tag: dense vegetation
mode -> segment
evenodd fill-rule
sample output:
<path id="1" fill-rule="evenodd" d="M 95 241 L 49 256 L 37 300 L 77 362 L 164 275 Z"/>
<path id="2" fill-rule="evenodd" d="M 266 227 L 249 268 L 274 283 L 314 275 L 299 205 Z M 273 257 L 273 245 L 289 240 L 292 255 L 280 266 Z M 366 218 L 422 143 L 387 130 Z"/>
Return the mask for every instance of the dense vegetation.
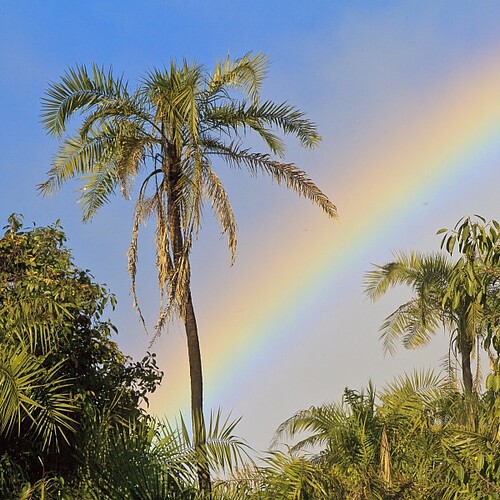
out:
<path id="1" fill-rule="evenodd" d="M 123 355 L 111 337 L 114 326 L 102 317 L 115 300 L 88 272 L 75 267 L 60 226 L 24 228 L 21 217 L 12 215 L 0 240 L 0 435 L 0 494 L 1 498 L 80 498 L 85 499 L 204 498 L 198 479 L 201 461 L 214 478 L 211 498 L 383 499 L 444 498 L 500 498 L 500 391 L 498 322 L 499 224 L 466 219 L 445 235 L 442 253 L 405 260 L 398 254 L 395 261 L 367 273 L 367 291 L 370 295 L 395 272 L 412 274 L 405 282 L 423 296 L 411 300 L 409 304 L 434 308 L 428 315 L 405 315 L 394 332 L 394 320 L 381 325 L 382 336 L 418 338 L 421 331 L 434 332 L 436 316 L 448 327 L 450 310 L 467 310 L 463 297 L 475 312 L 473 325 L 469 319 L 469 335 L 474 334 L 475 356 L 482 350 L 489 354 L 491 368 L 484 391 L 477 379 L 469 389 L 453 368 L 440 375 L 426 371 L 401 376 L 379 392 L 370 384 L 362 391 L 346 389 L 341 401 L 299 411 L 277 429 L 272 448 L 257 466 L 248 456 L 249 448 L 234 432 L 237 421 L 224 420 L 217 412 L 205 427 L 206 441 L 201 453 L 183 421 L 174 426 L 149 416 L 141 404 L 162 380 L 153 353 L 137 363 Z M 458 248 L 460 256 L 439 269 L 447 269 L 444 282 L 428 269 Z M 450 328 L 450 343 L 457 345 L 458 328 Z M 415 310 L 406 303 L 395 314 Z M 404 346 L 414 347 L 407 339 Z"/>
<path id="2" fill-rule="evenodd" d="M 87 453 L 98 426 L 104 424 L 110 429 L 116 429 L 145 416 L 140 404 L 156 387 L 162 377 L 153 354 L 148 354 L 139 362 L 134 362 L 123 354 L 111 337 L 114 326 L 102 317 L 107 305 L 114 306 L 115 300 L 106 288 L 95 283 L 91 275 L 73 264 L 70 251 L 65 247 L 65 236 L 58 224 L 24 230 L 21 216 L 11 215 L 0 243 L 0 398 L 2 411 L 0 415 L 2 473 L 0 479 L 1 498 L 8 498 L 10 493 L 46 477 L 56 477 L 60 480 L 69 481 L 81 465 L 82 454 Z"/>

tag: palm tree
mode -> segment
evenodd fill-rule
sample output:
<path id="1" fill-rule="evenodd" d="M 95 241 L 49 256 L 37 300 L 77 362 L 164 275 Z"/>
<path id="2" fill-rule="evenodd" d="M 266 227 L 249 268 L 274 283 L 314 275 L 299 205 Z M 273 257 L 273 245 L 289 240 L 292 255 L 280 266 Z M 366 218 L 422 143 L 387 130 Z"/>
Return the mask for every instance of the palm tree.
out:
<path id="1" fill-rule="evenodd" d="M 447 300 L 450 285 L 457 275 L 457 268 L 445 255 L 436 253 L 424 254 L 412 252 L 395 254 L 394 260 L 367 273 L 365 279 L 365 289 L 371 300 L 376 300 L 386 293 L 388 289 L 400 284 L 410 286 L 414 295 L 387 317 L 381 327 L 381 335 L 386 352 L 394 353 L 396 340 L 401 339 L 405 348 L 410 349 L 422 346 L 428 343 L 433 335 L 442 327 L 450 331 L 452 335 L 451 341 L 455 346 L 461 357 L 461 365 L 464 388 L 471 393 L 473 389 L 473 375 L 471 365 L 471 361 L 481 330 L 471 322 L 469 302 L 464 298 L 459 301 Z"/>
<path id="2" fill-rule="evenodd" d="M 140 314 L 135 287 L 138 231 L 141 222 L 156 217 L 156 256 L 161 299 L 156 335 L 160 333 L 174 312 L 180 317 L 185 327 L 190 368 L 192 423 L 196 444 L 203 446 L 203 382 L 198 330 L 190 286 L 190 251 L 201 225 L 203 204 L 208 201 L 227 238 L 232 260 L 236 249 L 236 223 L 227 194 L 214 168 L 220 164 L 238 169 L 245 168 L 254 176 L 262 172 L 318 205 L 332 218 L 336 218 L 336 208 L 303 171 L 293 164 L 281 161 L 285 150 L 284 143 L 276 132 L 296 136 L 302 146 L 312 148 L 321 141 L 315 126 L 301 111 L 285 102 L 260 101 L 259 92 L 268 65 L 265 56 L 248 54 L 237 60 L 226 59 L 216 64 L 211 74 L 202 65 L 171 62 L 169 69 L 152 69 L 133 92 L 122 77 L 115 77 L 112 71 L 93 65 L 90 71 L 84 66 L 69 69 L 59 82 L 51 84 L 43 101 L 43 120 L 48 133 L 61 141 L 47 179 L 38 189 L 46 196 L 74 177 L 83 181 L 80 199 L 84 220 L 89 220 L 119 187 L 123 196 L 128 197 L 135 178 L 141 176 L 135 208 L 132 239 L 129 251 L 129 270 L 135 304 Z M 272 155 L 255 152 L 243 146 L 243 137 L 252 132 L 262 139 Z M 70 117 L 82 116 L 81 122 L 67 135 Z"/>
<path id="3" fill-rule="evenodd" d="M 318 447 L 322 448 L 318 455 L 313 456 L 312 461 L 318 468 L 316 475 L 326 477 L 324 485 L 330 492 L 329 498 L 386 498 L 389 491 L 391 473 L 390 456 L 385 427 L 377 415 L 375 401 L 376 395 L 374 387 L 369 383 L 367 393 L 359 392 L 345 388 L 342 404 L 334 403 L 315 406 L 298 412 L 281 424 L 276 432 L 274 444 L 286 437 L 294 438 L 306 433 L 290 450 L 295 453 Z"/>
<path id="4" fill-rule="evenodd" d="M 381 327 L 385 350 L 394 353 L 395 341 L 401 338 L 406 349 L 425 345 L 441 326 L 451 333 L 451 343 L 460 354 L 463 385 L 468 394 L 473 392 L 474 380 L 471 364 L 472 356 L 479 355 L 480 339 L 494 364 L 498 363 L 500 330 L 500 224 L 493 220 L 487 223 L 484 218 L 476 215 L 477 220 L 467 217 L 458 221 L 453 230 L 441 229 L 438 234 L 445 233 L 440 247 L 452 256 L 458 250 L 458 257 L 453 263 L 443 254 L 423 254 L 416 252 L 395 254 L 393 262 L 377 267 L 365 275 L 365 289 L 371 300 L 376 300 L 386 293 L 388 289 L 400 284 L 410 287 L 414 296 L 388 316 Z"/>
<path id="5" fill-rule="evenodd" d="M 118 427 L 109 428 L 106 418 L 95 421 L 94 438 L 81 462 L 88 465 L 87 473 L 79 485 L 82 490 L 86 483 L 90 498 L 118 498 L 122 499 L 149 498 L 189 499 L 203 498 L 203 493 L 196 488 L 197 466 L 200 460 L 207 460 L 207 466 L 212 472 L 224 475 L 235 471 L 245 458 L 249 458 L 250 447 L 233 432 L 239 420 L 224 419 L 219 411 L 211 414 L 206 432 L 206 454 L 199 456 L 199 451 L 195 449 L 182 416 L 176 425 L 148 417 L 133 420 Z"/>

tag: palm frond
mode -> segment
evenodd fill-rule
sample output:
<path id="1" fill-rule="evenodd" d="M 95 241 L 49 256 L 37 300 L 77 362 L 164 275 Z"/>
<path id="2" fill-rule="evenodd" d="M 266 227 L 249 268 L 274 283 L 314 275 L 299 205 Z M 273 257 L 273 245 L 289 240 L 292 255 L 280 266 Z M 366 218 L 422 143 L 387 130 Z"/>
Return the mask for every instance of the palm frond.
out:
<path id="1" fill-rule="evenodd" d="M 78 203 L 82 205 L 82 216 L 84 221 L 90 220 L 100 208 L 108 202 L 111 195 L 115 194 L 115 189 L 118 181 L 116 172 L 117 166 L 115 162 L 100 164 L 94 164 L 91 173 L 80 176 L 84 184 L 79 190 L 81 193 Z"/>
<path id="2" fill-rule="evenodd" d="M 268 61 L 266 56 L 262 54 L 253 55 L 248 53 L 242 57 L 233 61 L 229 55 L 222 61 L 216 63 L 213 73 L 208 83 L 208 91 L 211 96 L 215 95 L 224 88 L 230 87 L 243 90 L 244 93 L 250 97 L 253 103 L 258 103 L 260 89 L 268 67 Z"/>
<path id="3" fill-rule="evenodd" d="M 282 143 L 268 127 L 274 128 L 286 134 L 296 136 L 304 147 L 313 148 L 318 145 L 321 139 L 317 131 L 316 124 L 305 118 L 306 114 L 287 103 L 276 104 L 270 101 L 257 105 L 250 105 L 227 102 L 222 104 L 218 103 L 205 110 L 205 122 L 208 126 L 207 131 L 213 131 L 218 130 L 236 133 L 250 129 L 256 132 L 266 142 L 273 152 L 281 155 L 284 151 Z"/>
<path id="4" fill-rule="evenodd" d="M 84 112 L 99 102 L 108 98 L 115 99 L 117 95 L 121 95 L 126 92 L 126 86 L 121 78 L 115 78 L 111 69 L 105 70 L 93 64 L 90 73 L 84 65 L 78 66 L 74 69 L 70 68 L 61 78 L 60 83 L 52 83 L 46 93 L 47 97 L 42 100 L 42 122 L 50 135 L 54 135 L 60 138 L 66 129 L 68 120 L 78 111 Z"/>
<path id="5" fill-rule="evenodd" d="M 93 165 L 109 158 L 108 152 L 112 149 L 115 143 L 115 138 L 109 135 L 104 134 L 100 134 L 90 138 L 83 139 L 78 136 L 73 136 L 65 140 L 61 145 L 51 168 L 48 173 L 48 179 L 44 182 L 38 185 L 38 191 L 44 195 L 48 195 L 60 188 L 68 181 L 76 177 L 87 174 L 92 171 Z"/>
<path id="6" fill-rule="evenodd" d="M 191 485 L 194 480 L 187 464 L 177 459 L 180 452 L 175 430 L 170 431 L 168 446 L 161 446 L 157 443 L 163 440 L 162 427 L 159 422 L 150 419 L 130 422 L 119 428 L 110 430 L 105 424 L 96 426 L 95 436 L 88 460 L 92 476 L 93 490 L 96 499 L 101 498 L 163 498 L 182 499 L 195 498 Z"/>
<path id="7" fill-rule="evenodd" d="M 218 156 L 232 167 L 239 168 L 243 167 L 247 168 L 250 173 L 255 176 L 262 172 L 270 176 L 279 184 L 284 183 L 287 188 L 291 189 L 301 196 L 305 197 L 323 209 L 328 216 L 334 219 L 337 219 L 337 209 L 324 193 L 314 184 L 304 171 L 293 164 L 289 163 L 281 163 L 273 160 L 266 154 L 256 153 L 252 152 L 248 149 L 241 149 L 237 144 L 233 142 L 227 145 L 219 141 L 211 139 L 205 139 L 205 143 L 209 149 L 208 155 Z"/>
<path id="8" fill-rule="evenodd" d="M 261 124 L 269 124 L 276 127 L 286 134 L 290 134 L 296 136 L 303 147 L 312 148 L 318 145 L 321 139 L 317 131 L 316 125 L 311 121 L 305 118 L 305 113 L 290 105 L 286 101 L 280 104 L 276 104 L 271 101 L 267 101 L 259 105 L 250 107 L 244 111 L 244 122 L 250 122 L 255 121 Z"/>
<path id="9" fill-rule="evenodd" d="M 442 398 L 443 391 L 447 389 L 449 383 L 440 375 L 435 373 L 431 370 L 416 370 L 408 374 L 396 377 L 394 381 L 388 384 L 383 390 L 379 396 L 383 404 L 383 411 L 395 414 L 410 415 L 417 410 L 418 416 L 424 407 L 430 408 L 434 408 L 436 402 Z M 425 418 L 424 413 L 420 417 Z"/>
<path id="10" fill-rule="evenodd" d="M 237 227 L 233 211 L 227 194 L 219 178 L 213 170 L 207 164 L 203 170 L 204 182 L 206 188 L 208 201 L 210 199 L 215 216 L 219 220 L 223 233 L 226 233 L 228 237 L 228 244 L 231 254 L 231 262 L 233 263 L 235 259 L 237 240 L 236 235 Z"/>
<path id="11" fill-rule="evenodd" d="M 61 363 L 49 369 L 44 368 L 41 361 L 23 347 L 9 348 L 4 346 L 0 351 L 0 389 L 2 414 L 0 420 L 0 432 L 10 434 L 16 425 L 19 433 L 23 422 L 30 423 L 35 437 L 41 439 L 42 449 L 47 449 L 53 446 L 57 447 L 60 438 L 66 439 L 66 433 L 74 431 L 76 422 L 71 417 L 76 407 L 69 394 L 69 381 L 58 375 Z"/>
<path id="12" fill-rule="evenodd" d="M 328 498 L 328 494 L 325 488 L 326 479 L 323 470 L 305 457 L 297 456 L 292 453 L 287 454 L 279 451 L 273 451 L 265 461 L 264 473 L 266 478 L 266 490 L 270 493 L 271 498 L 280 498 L 293 500 L 303 498 Z"/>
<path id="13" fill-rule="evenodd" d="M 245 119 L 244 114 L 245 109 L 242 104 L 240 107 L 232 103 L 226 103 L 213 106 L 205 112 L 205 116 L 203 133 L 205 136 L 210 133 L 214 135 L 219 134 L 224 134 L 229 137 L 234 136 L 239 137 L 244 134 L 247 130 L 253 130 L 261 138 L 272 153 L 282 157 L 285 152 L 285 148 L 283 140 L 278 136 L 276 132 L 269 128 L 269 124 L 265 124 L 254 118 L 249 119 Z"/>
<path id="14" fill-rule="evenodd" d="M 46 450 L 54 447 L 58 449 L 61 441 L 68 442 L 68 434 L 72 433 L 76 430 L 77 424 L 73 417 L 77 408 L 77 404 L 70 395 L 71 380 L 59 376 L 58 373 L 63 361 L 47 370 L 44 376 L 44 383 L 36 390 L 37 400 L 41 403 L 34 408 L 32 427 L 34 437 L 40 439 L 42 445 L 42 449 Z"/>
<path id="15" fill-rule="evenodd" d="M 84 117 L 82 122 L 78 129 L 79 135 L 83 138 L 87 136 L 94 129 L 106 128 L 108 126 L 117 123 L 129 123 L 134 125 L 146 133 L 146 125 L 154 129 L 154 119 L 151 115 L 147 100 L 137 92 L 134 95 L 122 94 L 115 95 L 106 99 L 102 99 L 94 106 L 89 111 Z"/>
<path id="16" fill-rule="evenodd" d="M 300 440 L 292 449 L 296 451 L 314 447 L 320 445 L 325 445 L 332 436 L 332 434 L 345 420 L 345 415 L 341 406 L 334 404 L 330 404 L 299 411 L 280 425 L 276 431 L 272 442 L 271 447 L 277 446 L 283 438 L 292 438 L 304 432 L 312 433 L 310 435 Z"/>
<path id="17" fill-rule="evenodd" d="M 44 370 L 31 354 L 25 349 L 20 348 L 16 349 L 6 349 L 4 346 L 0 351 L 0 384 L 1 406 L 2 410 L 0 422 L 0 433 L 10 433 L 16 424 L 19 431 L 23 417 L 30 416 L 33 410 L 38 404 L 33 398 L 33 391 L 39 386 Z"/>
<path id="18" fill-rule="evenodd" d="M 376 268 L 366 273 L 364 279 L 365 291 L 372 300 L 376 301 L 392 287 L 402 284 L 412 287 L 415 283 L 420 269 L 421 269 L 422 257 L 420 253 L 416 252 L 412 252 L 408 254 L 404 252 L 394 253 L 394 260 L 384 265 L 373 265 Z"/>
<path id="19" fill-rule="evenodd" d="M 147 332 L 147 326 L 140 305 L 138 298 L 136 285 L 138 254 L 138 243 L 140 224 L 156 213 L 161 217 L 163 212 L 158 212 L 156 205 L 158 197 L 157 193 L 148 199 L 146 192 L 149 182 L 154 179 L 156 180 L 156 176 L 162 172 L 158 169 L 150 173 L 143 182 L 140 188 L 138 198 L 134 210 L 134 217 L 131 241 L 127 253 L 127 268 L 131 283 L 131 293 L 133 300 L 133 305 L 139 315 L 141 321 L 146 332 Z M 168 247 L 159 257 L 157 254 L 157 260 L 160 258 L 164 260 L 159 261 L 160 266 L 158 270 L 159 275 L 166 276 L 171 272 L 172 263 L 169 257 Z M 162 223 L 162 227 L 166 228 L 167 225 L 163 218 L 159 221 Z"/>
<path id="20" fill-rule="evenodd" d="M 228 473 L 233 472 L 246 460 L 250 460 L 250 447 L 244 440 L 233 433 L 240 419 L 231 419 L 230 415 L 223 419 L 221 411 L 211 412 L 207 427 L 205 423 L 201 424 L 205 433 L 205 442 L 203 451 L 196 447 L 188 430 L 185 420 L 181 414 L 178 422 L 174 425 L 167 421 L 159 421 L 158 426 L 158 439 L 155 443 L 155 449 L 159 454 L 164 453 L 168 456 L 173 457 L 176 462 L 190 465 L 193 469 L 193 479 L 196 475 L 196 465 L 203 462 L 214 472 Z"/>

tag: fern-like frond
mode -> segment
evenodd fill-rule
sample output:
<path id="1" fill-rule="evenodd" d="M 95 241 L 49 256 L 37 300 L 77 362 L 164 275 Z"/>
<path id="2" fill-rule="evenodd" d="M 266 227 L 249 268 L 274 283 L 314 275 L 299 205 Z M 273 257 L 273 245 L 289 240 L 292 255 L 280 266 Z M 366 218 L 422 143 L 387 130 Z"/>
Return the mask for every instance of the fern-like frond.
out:
<path id="1" fill-rule="evenodd" d="M 255 153 L 247 149 L 240 149 L 237 144 L 233 143 L 226 145 L 218 141 L 208 140 L 206 144 L 210 146 L 210 154 L 218 156 L 231 166 L 238 168 L 247 168 L 250 173 L 255 176 L 260 173 L 264 173 L 270 176 L 276 181 L 278 185 L 283 183 L 288 188 L 294 191 L 298 194 L 308 199 L 323 209 L 326 214 L 333 219 L 337 219 L 337 209 L 329 199 L 315 184 L 303 170 L 299 169 L 296 165 L 289 163 L 283 163 L 272 160 L 267 154 Z"/>
<path id="2" fill-rule="evenodd" d="M 274 447 L 278 445 L 283 438 L 292 438 L 304 432 L 310 433 L 310 435 L 300 440 L 292 449 L 296 451 L 323 445 L 327 444 L 337 430 L 345 420 L 345 416 L 342 406 L 335 404 L 331 404 L 318 407 L 312 407 L 308 409 L 299 411 L 280 425 L 275 433 L 271 446 Z"/>
<path id="3" fill-rule="evenodd" d="M 276 153 L 280 154 L 284 151 L 281 141 L 277 141 L 275 136 L 268 128 L 273 128 L 286 134 L 292 135 L 298 138 L 302 146 L 312 148 L 318 145 L 321 139 L 317 131 L 316 125 L 305 117 L 305 113 L 286 103 L 276 104 L 270 101 L 257 105 L 250 105 L 227 102 L 223 104 L 217 104 L 205 109 L 205 124 L 208 125 L 207 131 L 223 130 L 229 135 L 248 129 L 255 130 L 273 150 L 276 143 Z"/>
<path id="4" fill-rule="evenodd" d="M 0 351 L 0 392 L 2 413 L 0 419 L 0 432 L 10 434 L 16 426 L 19 433 L 22 422 L 30 423 L 36 437 L 40 437 L 44 449 L 57 445 L 60 438 L 65 438 L 65 433 L 74 431 L 74 421 L 71 416 L 76 407 L 69 394 L 69 381 L 60 377 L 58 373 L 60 367 L 57 365 L 48 370 L 42 366 L 41 361 L 21 346 L 16 348 L 8 348 L 4 346 Z"/>
<path id="5" fill-rule="evenodd" d="M 33 421 L 32 425 L 33 435 L 40 440 L 43 449 L 47 450 L 53 447 L 59 449 L 61 441 L 68 443 L 68 434 L 72 433 L 76 430 L 77 424 L 73 416 L 78 407 L 70 394 L 71 380 L 59 376 L 58 373 L 63 362 L 48 369 L 44 375 L 43 385 L 36 389 L 36 396 L 40 404 L 35 407 L 33 413 Z"/>
<path id="6" fill-rule="evenodd" d="M 203 170 L 204 183 L 206 187 L 207 197 L 211 203 L 215 216 L 219 220 L 223 233 L 227 234 L 228 240 L 228 244 L 231 254 L 231 262 L 234 263 L 236 252 L 237 239 L 236 237 L 237 227 L 233 211 L 226 192 L 219 178 L 213 170 L 207 164 Z"/>
<path id="7" fill-rule="evenodd" d="M 242 57 L 233 61 L 229 55 L 221 62 L 216 63 L 213 73 L 208 83 L 208 90 L 211 95 L 215 95 L 225 88 L 230 87 L 243 91 L 246 95 L 250 97 L 253 103 L 258 103 L 260 88 L 267 72 L 268 65 L 268 61 L 266 56 L 262 54 L 254 54 L 248 53 Z"/>
<path id="8" fill-rule="evenodd" d="M 91 172 L 94 164 L 105 161 L 109 158 L 109 151 L 113 149 L 116 139 L 112 136 L 104 134 L 100 134 L 91 138 L 83 139 L 78 136 L 71 136 L 62 143 L 51 167 L 48 173 L 48 179 L 44 182 L 38 185 L 38 191 L 44 195 L 48 195 L 61 188 L 63 184 L 72 179 Z"/>
<path id="9" fill-rule="evenodd" d="M 67 127 L 68 120 L 77 112 L 85 112 L 104 99 L 114 99 L 126 92 L 126 86 L 121 78 L 114 77 L 111 69 L 106 70 L 93 64 L 90 73 L 84 65 L 68 69 L 61 79 L 59 83 L 52 83 L 46 93 L 46 97 L 42 101 L 42 122 L 50 134 L 61 138 Z"/>
<path id="10" fill-rule="evenodd" d="M 94 164 L 92 172 L 81 177 L 84 184 L 79 190 L 81 193 L 78 203 L 80 203 L 82 207 L 83 220 L 88 221 L 95 215 L 96 211 L 108 202 L 110 198 L 115 192 L 117 181 L 116 163 L 111 162 L 106 164 Z"/>

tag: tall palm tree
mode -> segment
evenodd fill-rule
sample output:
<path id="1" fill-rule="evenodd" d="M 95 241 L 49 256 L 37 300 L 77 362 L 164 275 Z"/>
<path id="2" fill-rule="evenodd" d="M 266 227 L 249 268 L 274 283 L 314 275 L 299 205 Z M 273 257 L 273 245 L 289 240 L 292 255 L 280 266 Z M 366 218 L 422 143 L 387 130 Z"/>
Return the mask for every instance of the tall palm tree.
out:
<path id="1" fill-rule="evenodd" d="M 198 330 L 190 286 L 190 251 L 201 225 L 203 204 L 208 201 L 227 238 L 232 260 L 236 249 L 236 223 L 227 194 L 214 168 L 223 165 L 238 169 L 245 168 L 254 176 L 262 172 L 318 205 L 332 218 L 336 218 L 336 208 L 322 191 L 295 165 L 281 160 L 285 151 L 284 143 L 276 132 L 296 136 L 302 146 L 312 148 L 321 141 L 315 126 L 301 111 L 285 102 L 260 101 L 260 89 L 268 65 L 265 56 L 248 54 L 236 61 L 227 57 L 209 73 L 202 65 L 172 62 L 168 69 L 152 69 L 132 92 L 123 78 L 95 65 L 89 70 L 84 65 L 69 69 L 59 82 L 50 85 L 43 103 L 43 120 L 48 133 L 61 141 L 47 180 L 38 188 L 46 196 L 74 177 L 83 180 L 80 199 L 84 220 L 89 220 L 119 187 L 123 196 L 128 197 L 135 179 L 140 177 L 134 216 L 132 240 L 129 250 L 129 268 L 135 305 L 139 310 L 135 287 L 138 231 L 141 222 L 151 217 L 156 218 L 156 253 L 161 300 L 156 332 L 157 336 L 175 312 L 185 325 L 190 370 L 193 431 L 198 444 L 203 445 L 203 382 Z M 251 132 L 262 139 L 272 155 L 255 152 L 243 146 L 243 137 Z M 82 120 L 70 131 L 69 120 L 80 115 Z"/>
<path id="2" fill-rule="evenodd" d="M 385 349 L 393 353 L 395 341 L 401 338 L 406 349 L 426 344 L 441 326 L 451 333 L 451 342 L 461 356 L 462 381 L 466 392 L 472 393 L 474 384 L 471 361 L 474 354 L 478 355 L 480 346 L 487 350 L 494 365 L 498 365 L 500 349 L 500 224 L 493 220 L 488 222 L 481 216 L 461 218 L 452 230 L 440 229 L 437 234 L 445 233 L 440 247 L 452 257 L 458 256 L 453 263 L 443 254 L 421 254 L 417 252 L 395 254 L 394 260 L 367 273 L 365 279 L 366 291 L 372 300 L 377 300 L 390 288 L 400 284 L 409 286 L 414 293 L 412 298 L 387 317 L 381 328 Z"/>

